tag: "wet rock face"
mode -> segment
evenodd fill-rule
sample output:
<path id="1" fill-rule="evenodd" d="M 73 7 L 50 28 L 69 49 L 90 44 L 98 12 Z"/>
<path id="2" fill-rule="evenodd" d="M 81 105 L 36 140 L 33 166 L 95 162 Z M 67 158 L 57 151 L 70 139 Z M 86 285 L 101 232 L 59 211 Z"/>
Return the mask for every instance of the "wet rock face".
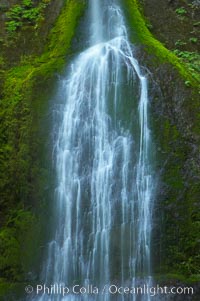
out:
<path id="1" fill-rule="evenodd" d="M 3 34 L 5 34 L 4 28 L 5 24 L 6 19 L 7 21 L 6 13 L 12 6 L 19 3 L 21 1 L 17 0 L 4 0 L 0 1 L 0 37 Z"/>
<path id="2" fill-rule="evenodd" d="M 199 187 L 200 177 L 200 159 L 198 150 L 200 145 L 198 94 L 196 90 L 187 87 L 178 72 L 174 70 L 170 64 L 165 63 L 157 64 L 153 63 L 153 55 L 149 55 L 142 48 L 138 52 L 138 58 L 150 69 L 149 81 L 151 93 L 152 128 L 155 142 L 157 146 L 157 160 L 156 164 L 158 179 L 158 192 L 156 198 L 156 205 L 154 215 L 154 225 L 153 247 L 154 251 L 153 260 L 154 272 L 165 275 L 169 273 L 185 275 L 185 280 L 195 274 L 198 274 L 199 264 L 199 214 L 200 210 L 199 205 L 200 191 Z M 184 296 L 185 300 L 198 300 L 199 294 L 198 292 L 193 296 Z M 182 296 L 178 296 L 169 300 L 182 301 Z"/>
<path id="3" fill-rule="evenodd" d="M 154 138 L 157 145 L 157 153 L 158 163 L 157 167 L 159 180 L 159 191 L 157 197 L 155 213 L 154 252 L 155 272 L 159 273 L 163 275 L 170 273 L 184 275 L 186 281 L 193 275 L 199 274 L 199 234 L 200 190 L 199 186 L 200 178 L 200 158 L 198 149 L 200 145 L 200 133 L 199 122 L 200 111 L 198 103 L 199 96 L 197 88 L 187 87 L 187 83 L 170 64 L 164 63 L 158 64 L 153 56 L 140 49 L 138 56 L 146 65 L 151 73 L 150 79 L 151 85 L 151 107 L 153 119 L 152 124 L 154 134 Z M 147 25 L 155 37 L 172 50 L 177 49 L 181 51 L 197 52 L 199 40 L 197 38 L 199 14 L 199 1 L 163 0 L 159 1 L 153 0 L 140 0 Z M 193 296 L 191 300 L 198 300 L 199 292 L 197 297 Z M 177 301 L 181 300 L 182 296 L 177 296 Z"/>
<path id="4" fill-rule="evenodd" d="M 198 50 L 199 44 L 198 42 L 194 42 L 193 38 L 198 38 L 200 12 L 199 8 L 200 4 L 199 0 L 195 1 L 187 0 L 186 1 L 180 0 L 139 0 L 142 6 L 147 23 L 151 32 L 163 43 L 170 49 L 175 49 L 177 46 L 177 42 L 181 41 L 181 46 L 182 50 L 193 51 Z"/>
<path id="5" fill-rule="evenodd" d="M 10 4 L 8 0 L 2 0 L 0 4 L 0 11 L 2 11 L 7 10 L 10 6 Z"/>
<path id="6" fill-rule="evenodd" d="M 25 19 L 18 20 L 23 24 L 15 30 L 9 32 L 6 26 L 7 21 L 19 22 L 15 17 L 9 19 L 7 14 L 15 5 L 22 6 L 22 1 L 18 0 L 3 0 L 0 4 L 0 55 L 2 55 L 7 62 L 10 68 L 13 64 L 17 65 L 20 61 L 22 57 L 41 54 L 44 49 L 44 46 L 47 41 L 48 34 L 60 12 L 61 9 L 64 3 L 64 0 L 52 0 L 47 3 L 46 7 L 42 10 L 40 18 L 35 22 L 32 21 L 30 22 Z M 33 2 L 33 7 L 39 7 L 39 5 L 45 3 L 44 1 L 41 0 Z"/>

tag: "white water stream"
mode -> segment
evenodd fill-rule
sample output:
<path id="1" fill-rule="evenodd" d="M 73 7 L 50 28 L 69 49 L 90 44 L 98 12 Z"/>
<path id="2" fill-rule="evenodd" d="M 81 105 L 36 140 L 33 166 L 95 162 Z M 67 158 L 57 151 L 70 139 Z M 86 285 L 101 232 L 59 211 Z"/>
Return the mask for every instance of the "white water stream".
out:
<path id="1" fill-rule="evenodd" d="M 133 55 L 133 47 L 129 41 L 123 14 L 116 1 L 100 0 L 91 0 L 89 8 L 91 29 L 90 40 L 90 47 L 78 55 L 71 64 L 71 70 L 62 82 L 61 94 L 65 104 L 59 108 L 62 121 L 58 129 L 57 139 L 54 148 L 57 177 L 57 187 L 55 193 L 55 234 L 53 240 L 49 243 L 47 259 L 44 264 L 43 281 L 48 285 L 63 283 L 71 288 L 76 284 L 85 287 L 89 284 L 93 286 L 89 294 L 67 294 L 64 298 L 59 294 L 43 294 L 32 299 L 41 301 L 90 300 L 108 301 L 113 300 L 151 300 L 147 295 L 139 296 L 132 294 L 111 294 L 107 291 L 102 294 L 102 288 L 114 284 L 121 286 L 132 286 L 144 283 L 151 285 L 151 236 L 154 180 L 151 162 L 151 141 L 148 117 L 148 89 L 146 76 Z M 95 286 L 99 289 L 99 294 L 91 293 Z"/>

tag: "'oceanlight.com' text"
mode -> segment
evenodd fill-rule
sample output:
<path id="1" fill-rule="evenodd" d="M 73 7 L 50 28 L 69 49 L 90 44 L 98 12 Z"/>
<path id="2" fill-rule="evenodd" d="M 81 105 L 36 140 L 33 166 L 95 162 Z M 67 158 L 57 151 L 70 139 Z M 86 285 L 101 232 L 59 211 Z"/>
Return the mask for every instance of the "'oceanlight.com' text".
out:
<path id="1" fill-rule="evenodd" d="M 115 295 L 151 295 L 149 296 L 163 295 L 193 295 L 195 290 L 191 287 L 174 287 L 162 286 L 164 287 L 158 285 L 154 286 L 150 286 L 145 284 L 140 286 L 119 286 L 114 284 L 104 285 L 103 287 L 99 287 L 91 285 L 82 286 L 78 284 L 71 286 L 72 287 L 62 284 L 54 284 L 50 285 L 42 284 L 38 284 L 35 288 L 30 285 L 26 286 L 25 290 L 28 295 L 33 293 L 37 295 L 58 295 L 62 296 L 71 295 L 102 295 L 106 294 Z"/>

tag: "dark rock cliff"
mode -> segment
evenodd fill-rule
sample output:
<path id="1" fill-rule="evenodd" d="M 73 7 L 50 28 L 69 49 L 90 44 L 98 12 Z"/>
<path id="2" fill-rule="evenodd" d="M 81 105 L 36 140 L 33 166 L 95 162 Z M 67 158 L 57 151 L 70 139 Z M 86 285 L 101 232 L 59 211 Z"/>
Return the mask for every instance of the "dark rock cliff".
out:
<path id="1" fill-rule="evenodd" d="M 198 83 L 193 87 L 187 87 L 187 78 L 182 79 L 172 66 L 165 64 L 161 64 L 157 66 L 152 66 L 151 58 L 147 58 L 146 61 L 153 73 L 153 78 L 158 86 L 159 93 L 152 98 L 152 108 L 155 118 L 155 139 L 160 147 L 158 150 L 161 166 L 160 171 L 161 180 L 160 192 L 158 196 L 158 211 L 162 218 L 157 220 L 161 226 L 160 233 L 160 239 L 157 243 L 156 258 L 160 258 L 160 267 L 163 271 L 176 274 L 179 273 L 187 278 L 192 277 L 198 279 L 198 275 L 200 271 L 200 259 L 199 255 L 200 243 L 199 235 L 200 231 L 200 205 L 199 201 L 200 197 L 200 155 L 199 151 L 200 143 L 200 109 L 199 102 Z M 200 5 L 199 1 L 166 1 L 140 0 L 143 9 L 142 11 L 146 19 L 151 31 L 168 49 L 187 54 L 191 59 L 184 58 L 187 65 L 192 61 L 192 56 L 196 58 L 193 62 L 193 66 L 185 65 L 192 72 L 199 72 L 199 42 L 198 38 Z"/>
<path id="2" fill-rule="evenodd" d="M 158 51 L 149 51 L 152 44 L 147 40 L 141 39 L 144 46 L 138 49 L 138 58 L 151 72 L 149 78 L 151 93 L 152 124 L 154 139 L 157 145 L 157 155 L 158 163 L 157 168 L 159 183 L 155 212 L 155 220 L 153 254 L 154 270 L 158 280 L 167 281 L 167 279 L 174 279 L 174 283 L 178 281 L 193 283 L 196 288 L 196 299 L 199 295 L 198 288 L 200 269 L 200 241 L 199 237 L 200 229 L 200 155 L 199 151 L 200 143 L 200 112 L 198 83 L 199 61 L 198 51 L 199 47 L 198 33 L 199 1 L 154 1 L 142 0 L 139 8 L 145 22 L 151 33 L 182 60 L 184 67 L 189 73 L 182 73 L 177 69 L 176 58 L 170 62 L 168 55 Z M 190 73 L 195 80 L 191 85 Z"/>
<path id="3" fill-rule="evenodd" d="M 0 10 L 0 41 L 1 45 L 0 50 L 0 139 L 0 241 L 0 300 L 16 300 L 20 285 L 24 292 L 24 282 L 36 280 L 40 269 L 40 260 L 42 255 L 45 236 L 45 225 L 49 219 L 48 204 L 51 197 L 51 181 L 48 160 L 51 160 L 47 147 L 48 133 L 48 118 L 47 113 L 48 101 L 53 90 L 53 85 L 56 81 L 56 73 L 61 71 L 67 61 L 67 57 L 71 52 L 71 43 L 76 27 L 84 8 L 84 1 L 78 1 L 70 0 L 66 1 L 58 0 L 54 1 L 46 0 L 36 1 L 22 0 L 20 1 L 1 1 Z M 8 295 L 10 288 L 15 294 Z"/>

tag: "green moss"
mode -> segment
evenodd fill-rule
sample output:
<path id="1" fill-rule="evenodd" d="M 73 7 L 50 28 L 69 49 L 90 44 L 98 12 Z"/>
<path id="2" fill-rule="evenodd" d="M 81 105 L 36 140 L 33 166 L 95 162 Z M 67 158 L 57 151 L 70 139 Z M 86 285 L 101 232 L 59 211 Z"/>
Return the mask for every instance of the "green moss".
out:
<path id="1" fill-rule="evenodd" d="M 198 93 L 197 88 L 199 79 L 197 67 L 199 58 L 196 53 L 183 52 L 179 52 L 180 59 L 173 52 L 168 50 L 157 40 L 153 36 L 148 29 L 137 0 L 123 0 L 126 13 L 130 27 L 130 35 L 133 43 L 142 45 L 149 60 L 150 70 L 153 71 L 155 79 L 160 86 L 162 96 L 160 101 L 154 99 L 151 105 L 153 110 L 152 124 L 154 137 L 154 140 L 160 149 L 157 155 L 157 160 L 158 168 L 161 172 L 159 199 L 157 204 L 159 212 L 162 212 L 160 219 L 160 230 L 161 234 L 160 239 L 160 251 L 155 250 L 156 256 L 160 258 L 158 264 L 158 258 L 154 258 L 156 263 L 154 268 L 157 273 L 163 276 L 163 280 L 172 278 L 176 274 L 176 279 L 184 282 L 193 281 L 195 282 L 199 277 L 200 258 L 199 253 L 199 216 L 197 206 L 200 194 L 198 182 L 199 176 L 199 167 L 197 155 L 193 151 L 193 146 L 199 144 L 199 108 Z M 159 105 L 160 110 L 156 109 Z"/>
<path id="2" fill-rule="evenodd" d="M 163 277 L 163 281 L 170 279 L 175 279 L 168 274 L 173 274 L 177 275 L 176 279 L 184 283 L 197 281 L 199 273 L 200 262 L 199 247 L 200 216 L 197 207 L 200 192 L 198 180 L 194 180 L 193 174 L 197 177 L 199 173 L 198 166 L 196 166 L 193 159 L 190 164 L 186 164 L 189 160 L 191 151 L 190 146 L 186 142 L 182 131 L 177 130 L 177 124 L 172 123 L 168 118 L 161 116 L 157 123 L 156 128 L 154 125 L 154 136 L 162 151 L 158 154 L 157 158 L 162 165 L 162 173 L 161 180 L 164 184 L 164 186 L 161 185 L 161 202 L 158 198 L 159 209 L 162 214 L 160 221 L 162 234 L 160 238 L 161 248 L 160 259 L 160 263 L 155 267 L 155 271 Z M 163 193 L 165 196 L 163 199 Z"/>
<path id="3" fill-rule="evenodd" d="M 154 279 L 159 282 L 160 285 L 169 283 L 172 284 L 174 281 L 174 284 L 176 284 L 178 280 L 179 284 L 180 282 L 180 281 L 185 284 L 194 284 L 200 281 L 200 275 L 193 275 L 190 277 L 185 277 L 184 275 L 175 273 L 171 273 L 167 274 L 163 274 L 165 275 L 159 274 L 154 274 Z"/>
<path id="4" fill-rule="evenodd" d="M 181 51 L 175 48 L 174 52 L 177 56 L 181 58 L 183 62 L 185 62 L 186 65 L 190 71 L 194 78 L 196 78 L 200 83 L 200 54 L 196 53 L 197 52 Z"/>
<path id="5" fill-rule="evenodd" d="M 14 85 L 14 91 L 19 89 L 27 82 L 33 79 L 38 76 L 51 77 L 54 72 L 59 71 L 63 67 L 66 62 L 66 56 L 69 51 L 72 39 L 74 35 L 76 26 L 77 20 L 80 16 L 85 6 L 83 1 L 67 1 L 67 2 L 54 27 L 51 31 L 49 37 L 49 42 L 44 52 L 41 56 L 36 58 L 31 64 L 19 66 L 8 71 L 6 78 L 5 90 L 7 93 L 10 88 L 12 93 Z"/>
<path id="6" fill-rule="evenodd" d="M 170 63 L 175 69 L 179 71 L 180 74 L 185 80 L 190 81 L 192 86 L 197 86 L 198 84 L 196 80 L 179 59 L 179 58 L 170 51 L 164 47 L 162 43 L 155 39 L 148 29 L 145 21 L 140 11 L 139 6 L 137 0 L 123 0 L 126 5 L 126 12 L 130 26 L 132 29 L 131 36 L 133 43 L 139 43 L 145 46 L 145 50 L 149 53 L 155 55 L 156 60 L 158 59 L 159 63 Z"/>
<path id="7" fill-rule="evenodd" d="M 35 64 L 36 68 L 35 71 L 35 75 L 39 75 L 47 77 L 53 73 L 59 70 L 63 67 L 66 62 L 66 56 L 69 51 L 71 43 L 72 37 L 74 36 L 76 25 L 77 19 L 83 11 L 84 5 L 84 1 L 69 1 L 64 9 L 61 14 L 56 24 L 50 34 L 49 39 L 50 40 L 46 49 L 46 52 L 40 57 L 35 60 Z"/>
<path id="8" fill-rule="evenodd" d="M 7 300 L 12 300 L 12 291 L 17 299 L 18 299 L 23 291 L 25 286 L 24 282 L 27 281 L 27 272 L 29 269 L 33 269 L 33 265 L 38 263 L 41 255 L 39 251 L 43 240 L 41 229 L 41 222 L 38 217 L 34 214 L 27 210 L 21 209 L 17 209 L 9 211 L 7 222 L 4 227 L 0 231 L 0 272 L 3 278 L 0 278 L 0 300 L 2 296 Z M 9 294 L 11 297 L 9 299 Z M 20 208 L 20 205 L 17 206 Z"/>
<path id="9" fill-rule="evenodd" d="M 22 3 L 13 6 L 7 11 L 6 15 L 8 19 L 6 23 L 6 28 L 9 34 L 13 34 L 17 30 L 21 28 L 21 27 L 25 25 L 29 25 L 34 26 L 34 29 L 38 29 L 41 19 L 44 19 L 44 10 L 49 3 L 52 1 L 50 0 L 41 0 L 37 5 L 31 0 L 24 0 L 20 2 Z"/>
<path id="10" fill-rule="evenodd" d="M 42 219 L 45 214 L 45 198 L 43 193 L 48 177 L 48 172 L 41 163 L 42 152 L 45 144 L 43 138 L 40 134 L 41 120 L 47 106 L 48 94 L 49 86 L 56 71 L 61 71 L 66 63 L 66 58 L 70 51 L 71 42 L 74 35 L 77 22 L 81 15 L 85 6 L 85 1 L 68 0 L 66 1 L 61 13 L 49 35 L 47 44 L 43 53 L 40 57 L 27 57 L 21 61 L 20 65 L 2 72 L 3 80 L 2 98 L 0 104 L 0 119 L 1 123 L 0 132 L 0 204 L 3 215 L 1 216 L 2 224 L 2 228 L 0 232 L 1 247 L 0 270 L 2 277 L 0 283 L 0 296 L 5 296 L 7 291 L 15 287 L 15 283 L 22 281 L 27 277 L 25 275 L 31 266 L 36 260 L 38 265 L 41 250 L 38 245 L 41 243 L 43 232 L 38 229 L 42 228 Z M 5 64 L 2 58 L 0 65 Z"/>
<path id="11" fill-rule="evenodd" d="M 26 264 L 27 254 L 28 256 L 25 246 L 25 240 L 28 232 L 30 236 L 31 229 L 36 225 L 36 219 L 31 212 L 20 209 L 18 210 L 13 210 L 8 214 L 9 218 L 6 224 L 0 231 L 0 268 L 1 274 L 4 274 L 4 276 L 8 276 L 14 281 L 20 281 L 24 279 L 21 279 L 23 273 L 23 269 Z"/>

